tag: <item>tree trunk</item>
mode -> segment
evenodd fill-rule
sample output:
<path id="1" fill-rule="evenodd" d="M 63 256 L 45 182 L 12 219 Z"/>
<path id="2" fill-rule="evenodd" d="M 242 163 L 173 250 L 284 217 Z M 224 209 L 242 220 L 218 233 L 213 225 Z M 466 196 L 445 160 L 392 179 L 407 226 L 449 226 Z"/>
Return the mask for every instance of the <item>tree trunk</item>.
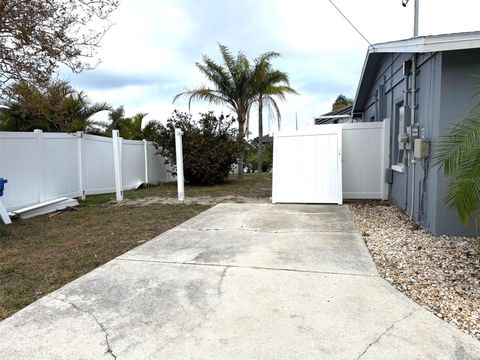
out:
<path id="1" fill-rule="evenodd" d="M 259 99 L 258 108 L 258 118 L 259 124 L 258 145 L 258 166 L 259 172 L 263 172 L 262 165 L 262 160 L 263 140 L 263 99 L 261 98 Z"/>
<path id="2" fill-rule="evenodd" d="M 238 114 L 238 123 L 239 127 L 237 140 L 239 143 L 241 147 L 238 160 L 238 177 L 242 179 L 244 172 L 244 160 L 245 156 L 244 141 L 245 132 L 244 131 L 245 122 L 245 118 L 243 114 Z"/>

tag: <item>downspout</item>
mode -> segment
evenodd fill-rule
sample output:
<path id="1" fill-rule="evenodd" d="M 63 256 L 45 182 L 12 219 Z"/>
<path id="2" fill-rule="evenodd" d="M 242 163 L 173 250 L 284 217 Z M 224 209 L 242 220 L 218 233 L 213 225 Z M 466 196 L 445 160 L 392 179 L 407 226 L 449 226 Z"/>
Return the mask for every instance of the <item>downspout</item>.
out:
<path id="1" fill-rule="evenodd" d="M 415 192 L 415 174 L 416 162 L 415 158 L 413 154 L 414 149 L 413 128 L 417 126 L 417 122 L 415 114 L 416 114 L 416 100 L 417 86 L 416 82 L 417 68 L 417 54 L 415 53 L 413 57 L 412 64 L 412 93 L 411 115 L 410 138 L 411 143 L 410 148 L 410 155 L 412 158 L 411 162 L 412 164 L 412 181 L 411 207 L 410 218 L 412 221 L 414 212 Z"/>

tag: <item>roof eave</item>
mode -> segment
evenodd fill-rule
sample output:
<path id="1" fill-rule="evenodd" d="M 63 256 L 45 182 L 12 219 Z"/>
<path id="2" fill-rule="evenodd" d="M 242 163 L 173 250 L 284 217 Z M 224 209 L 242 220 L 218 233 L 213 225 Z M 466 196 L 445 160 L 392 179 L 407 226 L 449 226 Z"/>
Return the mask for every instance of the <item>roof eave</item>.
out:
<path id="1" fill-rule="evenodd" d="M 370 46 L 367 51 L 367 52 L 362 69 L 361 75 L 358 84 L 352 108 L 351 115 L 353 117 L 355 112 L 359 112 L 355 109 L 357 109 L 357 105 L 358 97 L 361 87 L 362 81 L 364 77 L 365 72 L 368 61 L 370 55 L 373 51 L 373 47 L 371 46 Z"/>

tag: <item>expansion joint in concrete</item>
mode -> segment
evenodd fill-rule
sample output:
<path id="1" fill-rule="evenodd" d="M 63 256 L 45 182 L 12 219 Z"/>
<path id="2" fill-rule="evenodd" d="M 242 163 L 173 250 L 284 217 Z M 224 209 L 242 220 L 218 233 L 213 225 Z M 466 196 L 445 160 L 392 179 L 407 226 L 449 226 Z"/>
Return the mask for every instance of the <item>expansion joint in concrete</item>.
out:
<path id="1" fill-rule="evenodd" d="M 193 266 L 216 267 L 242 269 L 258 270 L 277 271 L 283 272 L 304 273 L 312 274 L 329 275 L 350 276 L 354 276 L 372 278 L 379 278 L 379 275 L 369 274 L 364 274 L 341 272 L 321 271 L 300 269 L 272 267 L 250 266 L 229 264 L 211 263 L 184 262 L 182 261 L 164 261 L 160 260 L 140 259 L 136 259 L 121 257 L 114 259 L 120 261 L 136 262 L 147 263 L 155 263 L 167 265 L 178 265 Z"/>

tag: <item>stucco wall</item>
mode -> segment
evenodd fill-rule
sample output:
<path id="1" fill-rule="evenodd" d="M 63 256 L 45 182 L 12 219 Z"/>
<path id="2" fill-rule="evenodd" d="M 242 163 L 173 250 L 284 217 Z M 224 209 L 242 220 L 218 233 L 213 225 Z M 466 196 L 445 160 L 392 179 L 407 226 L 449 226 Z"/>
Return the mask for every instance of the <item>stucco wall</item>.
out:
<path id="1" fill-rule="evenodd" d="M 474 106 L 480 103 L 480 96 L 477 95 L 480 85 L 479 80 L 474 78 L 472 74 L 480 74 L 480 49 L 474 49 L 470 50 L 452 51 L 443 53 L 442 62 L 442 76 L 441 98 L 438 127 L 438 135 L 442 135 L 448 132 L 456 122 L 468 115 Z M 442 200 L 445 196 L 447 189 L 447 180 L 440 171 L 437 186 L 437 196 L 438 202 L 435 229 L 438 234 L 449 233 L 464 235 L 476 235 L 478 232 L 473 225 L 467 228 L 461 223 L 453 212 L 444 205 Z M 437 169 L 433 169 L 431 173 L 437 173 Z"/>
<path id="2" fill-rule="evenodd" d="M 473 106 L 479 102 L 478 98 L 473 98 L 475 82 L 471 75 L 480 64 L 480 50 L 467 50 L 454 52 L 417 54 L 417 79 L 416 115 L 422 136 L 434 142 L 451 128 L 452 124 L 468 114 Z M 417 222 L 436 235 L 443 234 L 474 235 L 476 230 L 472 227 L 466 229 L 457 218 L 443 203 L 446 192 L 446 183 L 443 173 L 432 167 L 429 161 L 417 161 L 416 165 L 409 161 L 404 173 L 394 172 L 389 197 L 394 204 L 411 214 L 413 205 L 413 217 Z M 363 121 L 380 121 L 386 117 L 392 119 L 391 146 L 390 153 L 393 158 L 395 145 L 398 140 L 395 131 L 398 121 L 396 108 L 399 102 L 405 101 L 405 78 L 403 74 L 403 62 L 412 58 L 412 54 L 384 54 L 379 67 L 363 112 Z M 406 104 L 412 105 L 412 75 L 407 81 L 407 91 Z M 398 159 L 391 158 L 389 163 L 396 164 Z M 380 92 L 377 91 L 380 85 L 384 85 Z M 416 192 L 412 199 L 412 191 Z"/>

